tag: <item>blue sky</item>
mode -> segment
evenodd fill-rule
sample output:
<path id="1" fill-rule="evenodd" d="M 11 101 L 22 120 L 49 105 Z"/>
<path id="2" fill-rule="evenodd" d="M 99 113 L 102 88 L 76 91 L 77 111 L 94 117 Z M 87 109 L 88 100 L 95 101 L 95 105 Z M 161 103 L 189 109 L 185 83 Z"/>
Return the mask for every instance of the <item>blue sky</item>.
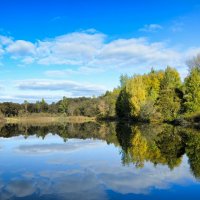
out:
<path id="1" fill-rule="evenodd" d="M 151 0 L 142 0 L 138 1 L 130 0 L 83 0 L 33 0 L 0 0 L 0 70 L 1 75 L 0 84 L 0 101 L 12 101 L 21 102 L 25 99 L 32 101 L 38 100 L 43 97 L 49 102 L 58 100 L 63 96 L 73 97 L 82 96 L 89 96 L 102 94 L 106 90 L 110 90 L 119 84 L 119 78 L 120 74 L 125 73 L 131 75 L 135 73 L 146 73 L 153 67 L 156 69 L 164 69 L 168 64 L 177 68 L 183 78 L 187 75 L 187 68 L 185 61 L 200 52 L 200 28 L 199 24 L 200 18 L 200 2 L 196 0 L 171 0 L 165 1 Z"/>

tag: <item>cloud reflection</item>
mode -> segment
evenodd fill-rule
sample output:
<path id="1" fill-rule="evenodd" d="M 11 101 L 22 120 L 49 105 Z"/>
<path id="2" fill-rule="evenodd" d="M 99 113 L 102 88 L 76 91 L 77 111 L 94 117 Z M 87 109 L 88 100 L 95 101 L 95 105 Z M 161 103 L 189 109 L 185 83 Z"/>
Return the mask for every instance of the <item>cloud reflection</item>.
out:
<path id="1" fill-rule="evenodd" d="M 14 173 L 5 168 L 2 174 L 6 174 L 7 180 L 0 179 L 0 199 L 4 200 L 15 198 L 30 197 L 34 195 L 44 199 L 50 197 L 57 199 L 68 199 L 72 200 L 76 199 L 95 200 L 109 199 L 108 190 L 122 195 L 147 194 L 151 193 L 153 188 L 166 190 L 176 184 L 183 186 L 195 182 L 195 180 L 190 171 L 186 156 L 184 156 L 181 165 L 172 171 L 167 166 L 161 165 L 155 166 L 149 162 L 145 163 L 144 168 L 139 169 L 134 166 L 122 166 L 120 162 L 120 155 L 118 155 L 118 149 L 112 145 L 106 145 L 106 143 L 99 140 L 84 140 L 76 139 L 68 140 L 66 144 L 49 136 L 48 139 L 44 141 L 34 139 L 24 142 L 17 141 L 15 145 L 10 147 L 16 160 L 24 158 L 26 166 L 22 165 L 17 165 L 17 172 Z M 8 157 L 11 165 L 15 166 L 16 162 Z M 70 156 L 65 156 L 62 153 L 68 153 L 75 152 Z M 26 156 L 30 154 L 36 157 Z M 53 153 L 57 153 L 56 157 Z"/>
<path id="2" fill-rule="evenodd" d="M 34 193 L 35 191 L 34 183 L 32 181 L 22 180 L 14 180 L 9 183 L 8 184 L 5 189 L 7 192 L 11 194 L 11 196 L 18 197 L 25 197 L 30 195 Z"/>
<path id="3" fill-rule="evenodd" d="M 17 152 L 29 154 L 34 154 L 51 153 L 55 153 L 62 152 L 69 153 L 83 149 L 89 148 L 93 148 L 98 146 L 102 144 L 103 143 L 99 141 L 89 140 L 78 140 L 74 141 L 72 140 L 66 143 L 60 143 L 42 144 L 25 145 L 21 145 L 19 146 L 15 149 Z"/>

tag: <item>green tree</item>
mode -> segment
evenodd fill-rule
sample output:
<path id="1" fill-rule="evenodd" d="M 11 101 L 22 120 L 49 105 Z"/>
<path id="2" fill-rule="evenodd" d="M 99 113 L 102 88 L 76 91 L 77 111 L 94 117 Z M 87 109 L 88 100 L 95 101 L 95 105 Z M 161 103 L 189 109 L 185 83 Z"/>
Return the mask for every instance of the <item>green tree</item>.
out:
<path id="1" fill-rule="evenodd" d="M 139 113 L 140 113 L 141 107 L 145 103 L 147 96 L 146 86 L 142 76 L 138 75 L 136 76 L 135 76 L 127 82 L 125 89 L 127 94 L 129 104 L 131 113 L 132 118 L 133 117 L 138 117 Z"/>
<path id="2" fill-rule="evenodd" d="M 186 154 L 188 157 L 191 170 L 194 176 L 199 180 L 200 180 L 200 137 L 199 132 L 194 130 L 195 129 L 190 129 L 186 130 L 185 138 L 186 142 L 186 146 L 185 148 Z"/>
<path id="3" fill-rule="evenodd" d="M 41 112 L 47 112 L 48 110 L 48 105 L 44 99 L 43 97 L 40 103 L 40 106 Z"/>
<path id="4" fill-rule="evenodd" d="M 116 116 L 116 104 L 119 94 L 121 90 L 120 88 L 114 88 L 113 91 L 109 92 L 105 92 L 107 93 L 102 97 L 102 101 L 103 99 L 105 103 L 104 109 L 105 107 L 104 113 L 104 117 L 112 117 Z M 99 102 L 101 103 L 101 99 Z M 102 114 L 102 112 L 99 113 Z"/>
<path id="5" fill-rule="evenodd" d="M 64 96 L 60 103 L 59 107 L 59 111 L 62 113 L 63 113 L 67 114 L 69 102 L 67 98 L 65 97 Z"/>
<path id="6" fill-rule="evenodd" d="M 129 101 L 129 97 L 127 93 L 125 88 L 123 88 L 120 92 L 116 102 L 116 113 L 119 118 L 130 118 L 131 116 L 131 110 Z"/>
<path id="7" fill-rule="evenodd" d="M 38 113 L 41 112 L 41 105 L 39 101 L 36 101 L 35 105 L 36 109 L 37 114 Z"/>
<path id="8" fill-rule="evenodd" d="M 186 111 L 187 112 L 193 112 L 200 111 L 200 68 L 196 67 L 192 68 L 189 75 L 185 78 L 184 85 L 184 100 L 185 100 L 184 104 Z"/>
<path id="9" fill-rule="evenodd" d="M 123 117 L 127 118 L 132 117 L 136 119 L 148 121 L 151 121 L 152 116 L 155 117 L 156 111 L 154 104 L 157 99 L 159 95 L 160 87 L 161 80 L 163 79 L 164 73 L 163 71 L 157 71 L 153 70 L 148 74 L 140 75 L 136 75 L 131 78 L 127 78 L 127 76 L 121 76 L 121 83 L 126 83 L 125 84 L 121 84 L 121 92 L 120 92 L 117 100 L 116 107 L 117 114 L 119 117 Z"/>
<path id="10" fill-rule="evenodd" d="M 158 108 L 161 113 L 163 117 L 164 121 L 170 121 L 176 118 L 181 108 L 181 100 L 179 94 L 180 93 L 181 81 L 179 74 L 176 69 L 169 67 L 167 67 L 164 74 L 163 78 L 160 85 L 160 89 L 158 101 Z"/>
<path id="11" fill-rule="evenodd" d="M 143 77 L 146 87 L 147 92 L 148 100 L 150 100 L 154 102 L 156 101 L 159 95 L 161 81 L 162 81 L 164 74 L 164 72 L 162 71 L 155 71 L 153 68 L 150 73 L 146 75 L 143 75 Z"/>

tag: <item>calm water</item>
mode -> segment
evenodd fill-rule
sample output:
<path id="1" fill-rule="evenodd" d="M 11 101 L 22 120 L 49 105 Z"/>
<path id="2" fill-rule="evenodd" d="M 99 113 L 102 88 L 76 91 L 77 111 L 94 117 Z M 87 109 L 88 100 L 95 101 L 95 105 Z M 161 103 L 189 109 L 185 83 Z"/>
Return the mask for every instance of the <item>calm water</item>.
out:
<path id="1" fill-rule="evenodd" d="M 200 133 L 196 130 L 186 129 L 164 125 L 162 126 L 138 125 L 114 124 L 116 123 L 104 124 L 85 123 L 85 124 L 44 125 L 40 126 L 24 126 L 12 125 L 0 126 L 0 191 L 0 199 L 64 199 L 77 200 L 82 199 L 86 200 L 123 199 L 136 200 L 145 199 L 152 200 L 161 199 L 199 199 L 200 193 Z"/>

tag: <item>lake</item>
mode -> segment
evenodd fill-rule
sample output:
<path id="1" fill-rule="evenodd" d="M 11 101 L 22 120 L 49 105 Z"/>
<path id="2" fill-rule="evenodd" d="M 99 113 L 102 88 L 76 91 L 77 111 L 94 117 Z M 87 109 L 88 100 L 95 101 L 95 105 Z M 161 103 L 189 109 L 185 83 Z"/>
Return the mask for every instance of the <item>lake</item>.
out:
<path id="1" fill-rule="evenodd" d="M 54 199 L 58 200 L 67 199 L 74 200 L 78 199 L 89 200 L 119 199 L 129 200 L 184 199 L 198 199 L 200 195 L 200 133 L 198 130 L 175 127 L 168 125 L 159 125 L 137 124 L 133 125 L 120 123 L 105 123 L 101 124 L 92 122 L 80 124 L 60 124 L 22 125 L 12 124 L 0 125 L 0 195 L 0 200 L 13 199 Z"/>

